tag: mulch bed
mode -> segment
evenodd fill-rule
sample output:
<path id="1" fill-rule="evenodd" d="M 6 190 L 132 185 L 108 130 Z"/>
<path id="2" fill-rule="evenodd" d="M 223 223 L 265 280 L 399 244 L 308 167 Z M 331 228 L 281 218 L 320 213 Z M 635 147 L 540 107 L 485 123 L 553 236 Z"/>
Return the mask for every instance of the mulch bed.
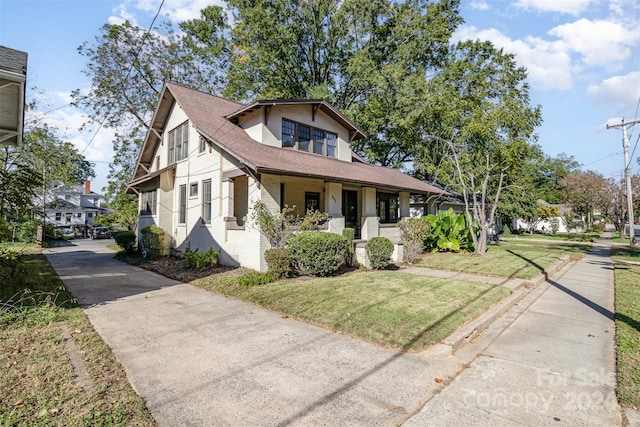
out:
<path id="1" fill-rule="evenodd" d="M 122 261 L 155 272 L 169 278 L 185 283 L 198 279 L 215 275 L 240 275 L 246 272 L 246 270 L 236 267 L 223 266 L 219 265 L 215 266 L 210 266 L 200 269 L 192 269 L 184 267 L 182 259 L 173 257 L 164 257 L 153 260 L 146 260 L 138 256 L 131 256 L 123 255 L 116 257 Z"/>

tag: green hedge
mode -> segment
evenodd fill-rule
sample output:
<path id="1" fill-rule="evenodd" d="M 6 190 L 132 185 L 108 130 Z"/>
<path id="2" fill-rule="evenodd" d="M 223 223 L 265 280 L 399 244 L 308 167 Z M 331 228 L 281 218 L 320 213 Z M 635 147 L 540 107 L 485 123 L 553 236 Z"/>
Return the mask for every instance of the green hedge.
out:
<path id="1" fill-rule="evenodd" d="M 294 272 L 291 259 L 288 253 L 282 248 L 273 248 L 265 251 L 265 260 L 268 266 L 268 271 L 272 276 L 275 279 L 283 278 L 292 276 Z"/>
<path id="2" fill-rule="evenodd" d="M 394 249 L 393 243 L 387 237 L 374 237 L 367 241 L 366 252 L 372 268 L 377 269 L 383 269 L 387 267 Z"/>
<path id="3" fill-rule="evenodd" d="M 289 238 L 286 246 L 286 250 L 292 260 L 299 274 L 308 275 L 326 276 L 334 273 L 340 269 L 345 263 L 349 256 L 351 242 L 343 236 L 332 233 L 316 232 L 309 231 L 300 233 Z"/>
<path id="4" fill-rule="evenodd" d="M 113 235 L 115 241 L 125 252 L 130 254 L 135 252 L 135 246 L 136 236 L 133 231 L 120 231 Z"/>

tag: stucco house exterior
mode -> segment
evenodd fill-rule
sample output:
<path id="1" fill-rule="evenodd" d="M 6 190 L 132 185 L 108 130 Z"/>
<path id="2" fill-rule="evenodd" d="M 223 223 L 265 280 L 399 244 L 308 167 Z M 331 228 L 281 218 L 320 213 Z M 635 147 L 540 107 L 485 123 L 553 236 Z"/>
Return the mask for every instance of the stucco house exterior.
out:
<path id="1" fill-rule="evenodd" d="M 360 239 L 367 240 L 376 236 L 397 237 L 396 221 L 409 215 L 411 194 L 447 194 L 444 191 L 393 169 L 367 164 L 352 151 L 351 142 L 365 137 L 365 133 L 328 103 L 321 100 L 264 100 L 245 105 L 168 82 L 163 89 L 139 156 L 129 191 L 139 195 L 139 213 L 138 231 L 150 224 L 158 225 L 171 237 L 176 250 L 215 248 L 220 251 L 220 263 L 265 271 L 264 251 L 269 248 L 268 242 L 249 221 L 251 205 L 258 199 L 275 212 L 285 205 L 295 206 L 301 215 L 308 209 L 318 209 L 330 215 L 325 232 L 341 233 L 345 227 L 353 227 Z"/>

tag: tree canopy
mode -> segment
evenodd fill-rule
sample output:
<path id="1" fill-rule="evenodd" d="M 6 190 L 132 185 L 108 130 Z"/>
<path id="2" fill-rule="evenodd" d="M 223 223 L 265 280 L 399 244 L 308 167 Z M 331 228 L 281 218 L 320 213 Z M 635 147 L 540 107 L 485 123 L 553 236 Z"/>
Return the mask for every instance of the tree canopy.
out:
<path id="1" fill-rule="evenodd" d="M 43 123 L 38 123 L 27 128 L 24 135 L 22 145 L 17 147 L 7 146 L 1 148 L 0 167 L 0 218 L 6 218 L 18 220 L 31 213 L 35 209 L 43 209 L 42 199 L 43 192 L 58 186 L 68 186 L 80 184 L 86 179 L 95 176 L 92 164 L 69 142 L 61 140 L 57 134 L 57 130 Z"/>
<path id="2" fill-rule="evenodd" d="M 334 104 L 368 133 L 368 138 L 353 144 L 353 149 L 375 164 L 400 168 L 424 180 L 440 182 L 464 195 L 483 231 L 493 224 L 502 189 L 525 184 L 516 181 L 537 151 L 535 129 L 541 122 L 539 107 L 530 106 L 525 70 L 517 66 L 513 57 L 488 42 L 468 41 L 452 44 L 452 35 L 463 21 L 459 14 L 459 0 L 336 0 L 293 2 L 289 0 L 224 0 L 232 17 L 231 21 L 219 6 L 208 6 L 201 11 L 199 18 L 179 23 L 179 34 L 166 22 L 149 33 L 130 24 L 106 25 L 93 45 L 84 43 L 78 51 L 88 59 L 87 74 L 93 79 L 93 88 L 87 96 L 77 95 L 78 103 L 94 113 L 93 120 L 117 129 L 116 156 L 111 172 L 108 193 L 113 201 L 129 179 L 144 132 L 163 82 L 169 80 L 240 101 L 275 98 L 323 98 Z"/>

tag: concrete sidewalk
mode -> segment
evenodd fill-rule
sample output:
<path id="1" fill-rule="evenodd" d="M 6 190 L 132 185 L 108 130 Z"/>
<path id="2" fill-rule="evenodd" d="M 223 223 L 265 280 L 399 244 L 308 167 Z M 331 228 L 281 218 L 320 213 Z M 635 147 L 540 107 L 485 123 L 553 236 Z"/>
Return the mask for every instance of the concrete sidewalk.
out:
<path id="1" fill-rule="evenodd" d="M 583 260 L 567 268 L 534 290 L 511 310 L 499 319 L 476 340 L 460 349 L 454 356 L 469 365 L 404 425 L 411 426 L 507 425 L 512 426 L 555 425 L 622 425 L 622 416 L 615 396 L 614 309 L 613 264 L 608 257 L 609 245 L 599 242 Z"/>

